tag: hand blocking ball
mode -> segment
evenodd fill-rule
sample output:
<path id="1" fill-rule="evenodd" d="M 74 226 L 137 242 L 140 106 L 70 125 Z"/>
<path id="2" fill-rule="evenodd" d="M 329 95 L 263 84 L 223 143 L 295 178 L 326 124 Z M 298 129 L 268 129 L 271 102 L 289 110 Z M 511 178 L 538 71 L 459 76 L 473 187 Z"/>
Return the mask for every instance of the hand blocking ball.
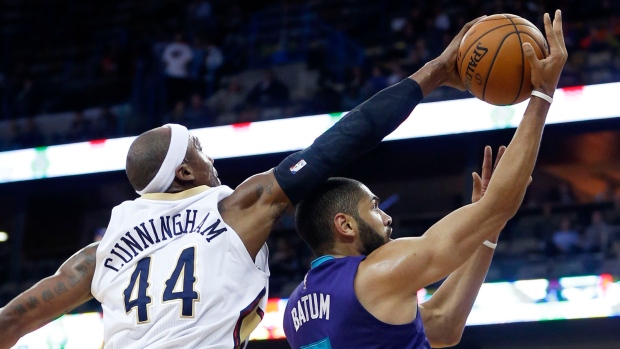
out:
<path id="1" fill-rule="evenodd" d="M 457 59 L 458 70 L 461 78 L 466 87 L 475 97 L 494 105 L 511 105 L 521 102 L 530 97 L 532 90 L 530 75 L 531 69 L 522 49 L 523 42 L 530 42 L 539 60 L 545 58 L 549 55 L 549 49 L 544 36 L 532 23 L 518 16 L 509 14 L 497 14 L 485 18 L 474 24 L 464 36 L 460 44 Z"/>

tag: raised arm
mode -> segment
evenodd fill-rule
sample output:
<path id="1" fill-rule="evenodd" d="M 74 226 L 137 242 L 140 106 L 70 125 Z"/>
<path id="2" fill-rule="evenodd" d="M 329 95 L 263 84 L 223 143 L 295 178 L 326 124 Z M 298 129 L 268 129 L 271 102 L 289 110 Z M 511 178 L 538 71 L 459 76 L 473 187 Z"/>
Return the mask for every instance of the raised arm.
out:
<path id="1" fill-rule="evenodd" d="M 407 79 L 381 91 L 359 106 L 355 108 L 314 141 L 311 146 L 286 158 L 281 164 L 272 170 L 252 177 L 241 184 L 230 197 L 222 201 L 220 208 L 223 218 L 239 235 L 252 256 L 256 255 L 267 238 L 273 223 L 291 203 L 296 204 L 309 192 L 332 175 L 340 168 L 376 146 L 386 136 L 396 129 L 410 114 L 423 97 L 439 86 L 449 86 L 463 90 L 464 86 L 458 76 L 456 68 L 456 56 L 459 44 L 464 34 L 478 19 L 465 26 L 441 55 L 427 64 Z"/>
<path id="2" fill-rule="evenodd" d="M 485 278 L 492 259 L 494 250 L 484 245 L 480 245 L 474 255 L 470 258 L 447 278 L 428 301 L 419 305 L 427 337 L 434 347 L 451 346 L 455 345 L 460 341 L 465 325 L 481 286 Z M 488 145 L 485 149 L 481 177 L 477 173 L 473 173 L 473 180 L 472 203 L 478 202 L 485 192 L 491 177 L 493 169 L 491 165 L 492 159 L 492 151 Z M 495 162 L 496 166 L 506 148 L 500 146 Z M 493 243 L 497 243 L 500 230 L 487 239 Z"/>
<path id="3" fill-rule="evenodd" d="M 484 197 L 477 202 L 456 210 L 431 227 L 422 237 L 416 238 L 397 239 L 376 250 L 360 266 L 356 280 L 356 288 L 380 284 L 381 288 L 374 287 L 371 295 L 365 299 L 365 304 L 385 303 L 389 305 L 380 308 L 382 313 L 374 315 L 393 320 L 392 315 L 402 313 L 403 304 L 411 304 L 419 289 L 442 279 L 466 262 L 479 248 L 484 240 L 492 238 L 516 212 L 521 203 L 535 163 L 549 104 L 543 99 L 532 97 L 521 122 L 510 144 L 506 150 L 494 173 Z M 551 50 L 550 56 L 540 62 L 535 56 L 532 48 L 528 43 L 524 45 L 525 54 L 532 65 L 532 83 L 535 89 L 545 94 L 552 95 L 567 57 L 562 35 L 560 14 L 557 10 L 553 26 L 547 13 L 544 18 L 547 37 Z M 412 310 L 415 315 L 415 304 Z"/>
<path id="4" fill-rule="evenodd" d="M 63 264 L 54 275 L 44 279 L 12 300 L 0 310 L 0 349 L 9 349 L 23 336 L 41 327 L 92 298 L 91 291 L 91 284 L 95 268 L 97 243 L 93 243 L 76 253 Z"/>

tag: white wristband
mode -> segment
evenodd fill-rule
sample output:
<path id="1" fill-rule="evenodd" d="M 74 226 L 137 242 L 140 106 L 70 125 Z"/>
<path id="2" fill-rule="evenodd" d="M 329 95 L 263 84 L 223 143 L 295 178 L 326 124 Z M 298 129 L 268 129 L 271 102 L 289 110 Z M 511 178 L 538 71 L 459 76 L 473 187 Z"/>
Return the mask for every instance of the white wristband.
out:
<path id="1" fill-rule="evenodd" d="M 546 101 L 550 104 L 552 104 L 553 100 L 553 98 L 539 91 L 533 90 L 531 93 L 531 95 L 542 99 Z"/>
<path id="2" fill-rule="evenodd" d="M 496 249 L 497 243 L 493 243 L 487 240 L 486 239 L 483 243 L 483 245 L 484 245 L 494 250 Z"/>

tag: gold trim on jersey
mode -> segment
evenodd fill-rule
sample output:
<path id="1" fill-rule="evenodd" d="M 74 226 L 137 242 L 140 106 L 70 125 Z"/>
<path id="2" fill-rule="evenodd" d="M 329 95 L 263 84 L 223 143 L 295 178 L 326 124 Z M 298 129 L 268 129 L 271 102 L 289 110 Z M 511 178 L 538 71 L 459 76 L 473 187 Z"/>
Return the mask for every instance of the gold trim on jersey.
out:
<path id="1" fill-rule="evenodd" d="M 248 339 L 251 334 L 258 326 L 262 319 L 262 318 L 257 312 L 258 304 L 247 317 L 243 319 L 240 327 L 239 336 L 242 344 Z"/>
<path id="2" fill-rule="evenodd" d="M 148 193 L 141 196 L 141 198 L 150 200 L 169 201 L 175 201 L 185 199 L 201 193 L 212 188 L 206 185 L 202 185 L 176 193 Z"/>

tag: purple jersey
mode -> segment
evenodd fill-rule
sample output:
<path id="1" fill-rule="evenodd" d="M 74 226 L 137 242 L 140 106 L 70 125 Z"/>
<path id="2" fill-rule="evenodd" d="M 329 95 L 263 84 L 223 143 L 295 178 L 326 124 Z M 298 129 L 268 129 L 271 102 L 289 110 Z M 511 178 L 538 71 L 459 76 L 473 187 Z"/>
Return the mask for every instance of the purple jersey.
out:
<path id="1" fill-rule="evenodd" d="M 346 349 L 355 348 L 366 349 L 371 348 L 392 349 L 431 349 L 425 334 L 419 310 L 415 320 L 409 324 L 397 325 L 387 324 L 377 319 L 364 308 L 358 300 L 354 290 L 354 279 L 360 262 L 364 260 L 365 256 L 337 258 L 330 256 L 324 256 L 315 260 L 303 283 L 298 286 L 289 298 L 284 315 L 284 328 L 287 339 L 293 349 Z"/>

